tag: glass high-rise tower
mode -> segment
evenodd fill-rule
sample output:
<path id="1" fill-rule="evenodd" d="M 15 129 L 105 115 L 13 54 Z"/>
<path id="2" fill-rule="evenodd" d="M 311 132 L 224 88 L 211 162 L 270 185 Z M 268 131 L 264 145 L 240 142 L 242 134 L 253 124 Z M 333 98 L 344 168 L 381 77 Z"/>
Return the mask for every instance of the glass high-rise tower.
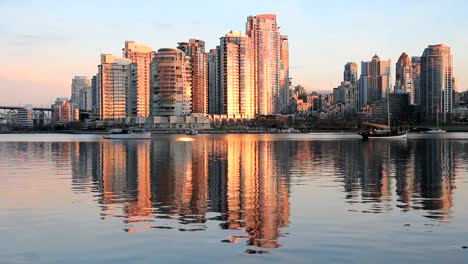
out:
<path id="1" fill-rule="evenodd" d="M 255 113 L 264 115 L 269 114 L 279 113 L 280 85 L 280 39 L 279 28 L 277 23 L 275 14 L 264 14 L 248 17 L 246 25 L 246 34 L 251 38 L 253 45 L 254 80 L 255 94 L 256 102 L 255 109 Z"/>
<path id="2" fill-rule="evenodd" d="M 252 118 L 255 116 L 255 100 L 254 79 L 252 49 L 252 41 L 248 36 L 237 31 L 231 31 L 220 39 L 220 54 L 218 54 L 220 61 L 220 98 L 222 106 L 222 113 L 230 115 L 242 115 L 243 117 Z"/>
<path id="3" fill-rule="evenodd" d="M 421 73 L 420 77 L 421 101 L 421 117 L 423 121 L 430 122 L 435 122 L 438 117 L 439 122 L 446 122 L 448 117 L 447 114 L 452 112 L 453 74 L 453 65 L 450 47 L 442 44 L 438 44 L 436 45 L 430 45 L 425 49 L 421 58 Z"/>

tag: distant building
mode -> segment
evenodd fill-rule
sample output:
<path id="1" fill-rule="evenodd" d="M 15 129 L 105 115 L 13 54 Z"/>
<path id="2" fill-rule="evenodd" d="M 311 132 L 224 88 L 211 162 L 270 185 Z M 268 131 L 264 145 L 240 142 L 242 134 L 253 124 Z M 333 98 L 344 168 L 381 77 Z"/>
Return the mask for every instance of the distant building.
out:
<path id="1" fill-rule="evenodd" d="M 181 116 L 190 115 L 191 97 L 191 80 L 192 72 L 190 64 L 190 57 L 186 56 L 184 52 L 178 49 L 159 49 L 151 65 L 151 81 L 153 94 L 152 97 L 152 116 Z"/>
<path id="2" fill-rule="evenodd" d="M 347 81 L 353 83 L 357 83 L 358 81 L 358 67 L 356 63 L 354 62 L 349 62 L 345 64 L 344 77 L 344 79 L 342 80 Z"/>
<path id="3" fill-rule="evenodd" d="M 98 74 L 99 78 L 98 90 L 99 96 L 99 112 L 100 119 L 107 120 L 126 117 L 128 108 L 127 105 L 127 93 L 130 85 L 131 75 L 131 70 L 136 66 L 132 64 L 132 60 L 118 56 L 107 54 L 101 54 L 101 64 L 98 66 L 99 70 Z"/>
<path id="4" fill-rule="evenodd" d="M 222 114 L 233 115 L 239 115 L 252 118 L 255 116 L 254 64 L 252 58 L 252 44 L 251 40 L 248 36 L 237 31 L 231 31 L 220 39 L 221 53 L 217 56 L 220 56 L 220 91 L 221 89 L 220 100 L 222 103 Z"/>
<path id="5" fill-rule="evenodd" d="M 435 122 L 438 116 L 439 122 L 446 122 L 448 117 L 447 113 L 451 113 L 453 104 L 452 100 L 453 86 L 453 67 L 452 56 L 450 51 L 450 47 L 442 44 L 430 45 L 425 49 L 421 58 L 421 75 L 420 79 L 421 93 L 421 115 L 422 121 L 431 122 Z"/>
<path id="6" fill-rule="evenodd" d="M 92 87 L 85 87 L 80 90 L 80 96 L 79 103 L 80 101 L 79 108 L 80 110 L 86 112 L 91 112 L 93 108 L 92 107 L 92 102 L 93 98 L 92 93 Z"/>
<path id="7" fill-rule="evenodd" d="M 201 113 L 208 114 L 208 56 L 205 52 L 205 42 L 201 40 L 195 39 L 190 39 L 189 42 L 182 42 L 178 43 L 178 49 L 182 50 L 185 54 L 185 55 L 190 57 L 191 69 L 191 78 L 192 82 L 191 89 L 192 98 L 191 113 Z"/>
<path id="8" fill-rule="evenodd" d="M 220 102 L 220 92 L 218 82 L 218 53 L 216 49 L 211 49 L 208 55 L 208 114 L 220 114 L 220 111 L 218 111 L 218 102 Z"/>
<path id="9" fill-rule="evenodd" d="M 91 102 L 92 106 L 92 112 L 95 114 L 99 114 L 99 105 L 98 103 L 100 99 L 98 92 L 98 74 L 97 74 L 93 76 L 91 80 L 91 88 L 92 98 Z"/>
<path id="10" fill-rule="evenodd" d="M 279 105 L 280 93 L 280 37 L 279 30 L 275 14 L 263 14 L 248 17 L 246 25 L 246 33 L 252 41 L 253 45 L 253 61 L 255 66 L 254 71 L 254 87 L 256 100 L 255 111 L 256 114 L 265 115 L 280 113 Z"/>
<path id="11" fill-rule="evenodd" d="M 414 95 L 414 99 L 413 104 L 420 104 L 420 97 L 421 91 L 420 84 L 421 64 L 421 57 L 418 57 L 414 56 L 411 58 L 412 66 L 413 85 Z"/>
<path id="12" fill-rule="evenodd" d="M 413 83 L 413 67 L 412 62 L 410 58 L 406 53 L 402 53 L 398 60 L 396 64 L 396 72 L 395 89 L 394 93 L 408 93 L 410 96 L 410 103 L 414 105 L 415 99 L 415 93 Z"/>
<path id="13" fill-rule="evenodd" d="M 26 105 L 25 108 L 22 108 L 17 110 L 16 119 L 16 125 L 21 128 L 33 128 L 34 124 L 34 114 L 32 105 Z"/>
<path id="14" fill-rule="evenodd" d="M 127 116 L 132 117 L 148 117 L 150 114 L 150 98 L 151 94 L 150 85 L 150 64 L 153 58 L 155 52 L 153 51 L 151 47 L 132 41 L 126 41 L 123 51 L 123 56 L 131 61 L 134 65 L 130 78 L 130 84 L 128 85 L 127 98 Z"/>
<path id="15" fill-rule="evenodd" d="M 386 97 L 389 92 L 390 86 L 390 60 L 386 61 L 381 61 L 379 57 L 376 54 L 371 61 L 365 62 L 361 62 L 361 73 L 359 89 L 359 97 L 360 107 L 382 99 Z"/>
<path id="16" fill-rule="evenodd" d="M 80 96 L 80 90 L 86 87 L 90 87 L 91 85 L 91 83 L 87 76 L 76 76 L 72 79 L 71 90 L 71 103 L 75 104 L 79 106 L 80 104 L 80 100 L 79 102 Z"/>
<path id="17" fill-rule="evenodd" d="M 74 121 L 74 108 L 72 103 L 66 98 L 57 98 L 54 104 L 52 107 L 54 110 L 54 123 L 60 125 L 69 124 L 69 123 Z"/>

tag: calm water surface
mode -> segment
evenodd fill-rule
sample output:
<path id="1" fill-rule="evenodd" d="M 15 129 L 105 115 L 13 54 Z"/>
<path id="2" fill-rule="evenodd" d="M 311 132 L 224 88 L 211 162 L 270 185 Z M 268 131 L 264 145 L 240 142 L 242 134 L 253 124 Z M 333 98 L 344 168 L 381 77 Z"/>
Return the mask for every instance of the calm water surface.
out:
<path id="1" fill-rule="evenodd" d="M 202 135 L 195 137 L 176 135 L 154 135 L 152 140 L 130 141 L 113 141 L 90 135 L 0 135 L 0 263 L 176 263 L 238 262 L 371 263 L 468 263 L 468 235 L 468 133 L 447 133 L 446 135 L 422 137 L 415 135 L 404 141 L 313 140 L 307 135 Z"/>

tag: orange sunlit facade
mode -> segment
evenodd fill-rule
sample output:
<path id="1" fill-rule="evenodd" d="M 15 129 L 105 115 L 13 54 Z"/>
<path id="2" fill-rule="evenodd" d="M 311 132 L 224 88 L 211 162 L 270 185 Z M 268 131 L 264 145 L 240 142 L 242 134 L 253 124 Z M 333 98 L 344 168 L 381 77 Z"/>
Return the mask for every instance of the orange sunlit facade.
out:
<path id="1" fill-rule="evenodd" d="M 192 97 L 191 80 L 192 75 L 190 59 L 184 52 L 178 49 L 173 49 L 166 48 L 162 49 L 159 49 L 153 60 L 151 65 L 152 91 L 152 115 L 155 116 L 159 115 L 168 116 L 183 116 L 191 114 L 191 101 Z"/>
<path id="2" fill-rule="evenodd" d="M 98 67 L 99 85 L 100 97 L 99 99 L 100 119 L 106 120 L 110 119 L 123 118 L 127 117 L 127 95 L 132 66 L 132 61 L 129 59 L 108 54 L 101 54 L 101 63 Z"/>
<path id="3" fill-rule="evenodd" d="M 190 39 L 189 42 L 182 42 L 178 43 L 178 49 L 184 51 L 186 55 L 190 57 L 191 64 L 192 70 L 191 69 L 192 90 L 191 94 L 192 96 L 192 100 L 191 113 L 201 113 L 208 114 L 208 55 L 205 51 L 205 42 L 201 40 L 195 39 Z"/>
<path id="4" fill-rule="evenodd" d="M 155 52 L 153 52 L 151 47 L 131 41 L 126 41 L 123 51 L 123 56 L 131 60 L 137 66 L 131 80 L 135 82 L 135 83 L 129 86 L 128 97 L 128 116 L 135 117 L 148 117 L 150 114 L 150 64 L 153 58 Z"/>
<path id="5" fill-rule="evenodd" d="M 280 82 L 279 70 L 280 52 L 280 39 L 279 28 L 277 23 L 275 14 L 264 14 L 248 17 L 246 25 L 246 33 L 251 39 L 253 43 L 254 82 L 256 94 L 256 113 L 263 115 L 268 114 L 274 114 L 279 112 L 278 105 Z"/>
<path id="6" fill-rule="evenodd" d="M 220 61 L 220 77 L 222 113 L 230 115 L 240 115 L 252 119 L 255 115 L 255 107 L 254 72 L 252 56 L 252 44 L 251 40 L 248 36 L 237 31 L 231 31 L 220 39 Z"/>

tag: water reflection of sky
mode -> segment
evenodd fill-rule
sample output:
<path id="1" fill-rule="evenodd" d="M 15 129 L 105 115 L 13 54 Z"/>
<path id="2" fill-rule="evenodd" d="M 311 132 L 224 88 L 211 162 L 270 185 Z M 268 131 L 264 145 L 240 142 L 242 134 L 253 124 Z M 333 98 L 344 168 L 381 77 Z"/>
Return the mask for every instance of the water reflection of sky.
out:
<path id="1" fill-rule="evenodd" d="M 192 246 L 187 255 L 215 251 L 214 255 L 231 254 L 226 252 L 269 253 L 281 259 L 296 251 L 300 254 L 320 253 L 319 259 L 328 260 L 327 254 L 335 255 L 338 263 L 347 254 L 363 248 L 374 247 L 379 240 L 383 247 L 389 242 L 383 238 L 403 231 L 400 243 L 407 246 L 394 251 L 418 251 L 423 244 L 413 245 L 438 233 L 437 240 L 459 248 L 467 240 L 453 235 L 455 231 L 467 231 L 462 222 L 468 218 L 462 204 L 466 196 L 468 142 L 461 140 L 439 139 L 423 139 L 403 141 L 374 141 L 364 142 L 351 140 L 333 141 L 283 140 L 272 136 L 229 135 L 225 136 L 200 136 L 181 141 L 180 137 L 162 136 L 149 141 L 39 142 L 1 143 L 0 154 L 4 157 L 0 162 L 2 181 L 6 182 L 0 189 L 8 197 L 0 215 L 7 216 L 10 220 L 0 220 L 7 237 L 18 237 L 29 238 L 32 244 L 39 234 L 54 236 L 54 231 L 65 230 L 78 241 L 98 235 L 97 242 L 109 237 L 113 246 L 125 246 L 132 241 L 153 241 L 163 248 L 166 242 L 176 244 L 182 249 Z M 375 254 L 368 252 L 355 259 L 365 259 Z M 26 232 L 19 227 L 31 226 L 34 232 Z M 137 240 L 128 233 L 138 233 L 141 240 Z M 196 253 L 197 244 L 207 246 Z M 77 245 L 82 251 L 90 246 Z"/>

